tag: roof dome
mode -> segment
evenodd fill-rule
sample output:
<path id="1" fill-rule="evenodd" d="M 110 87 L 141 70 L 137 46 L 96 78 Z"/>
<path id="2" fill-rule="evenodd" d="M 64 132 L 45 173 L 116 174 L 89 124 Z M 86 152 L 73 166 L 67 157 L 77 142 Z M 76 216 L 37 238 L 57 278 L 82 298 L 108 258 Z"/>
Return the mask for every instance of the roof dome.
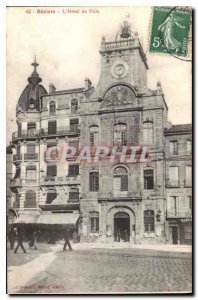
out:
<path id="1" fill-rule="evenodd" d="M 39 111 L 40 105 L 40 100 L 43 95 L 47 94 L 47 93 L 46 89 L 43 86 L 39 84 L 42 80 L 37 72 L 36 68 L 39 64 L 36 61 L 36 57 L 35 60 L 31 65 L 34 67 L 34 70 L 30 77 L 28 79 L 29 84 L 26 86 L 21 95 L 18 101 L 18 108 L 22 109 L 24 111 L 36 111 L 34 110 Z"/>

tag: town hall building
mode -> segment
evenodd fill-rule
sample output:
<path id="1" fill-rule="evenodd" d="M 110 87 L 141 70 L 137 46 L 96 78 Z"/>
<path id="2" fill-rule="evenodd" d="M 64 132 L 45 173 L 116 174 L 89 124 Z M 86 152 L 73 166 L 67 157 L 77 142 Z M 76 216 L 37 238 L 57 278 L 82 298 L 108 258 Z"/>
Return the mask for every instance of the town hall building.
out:
<path id="1" fill-rule="evenodd" d="M 86 78 L 84 86 L 66 90 L 59 90 L 51 83 L 47 92 L 37 71 L 38 64 L 35 60 L 32 64 L 34 69 L 17 103 L 16 112 L 18 130 L 13 135 L 11 144 L 12 150 L 12 178 L 9 184 L 12 194 L 10 212 L 15 214 L 14 224 L 49 230 L 53 229 L 58 232 L 67 228 L 78 233 L 81 242 L 100 242 L 107 243 L 123 241 L 138 244 L 159 243 L 190 244 L 192 239 L 192 124 L 172 125 L 168 120 L 168 109 L 161 84 L 157 82 L 155 91 L 147 87 L 147 74 L 148 68 L 147 59 L 137 34 L 131 31 L 129 24 L 125 21 L 114 41 L 107 41 L 102 37 L 100 52 L 101 60 L 101 72 L 97 86 L 93 87 L 90 79 Z M 130 157 L 133 149 L 137 149 L 136 158 L 132 162 L 126 159 L 109 159 L 116 148 L 115 158 L 121 155 L 117 152 L 126 150 L 126 157 Z M 92 158 L 98 146 L 110 149 L 108 155 L 102 155 L 95 162 Z M 60 158 L 60 152 L 68 147 L 75 148 L 75 154 L 64 160 Z M 90 159 L 76 159 L 82 148 L 88 146 Z M 146 151 L 145 159 L 141 160 L 142 151 Z"/>

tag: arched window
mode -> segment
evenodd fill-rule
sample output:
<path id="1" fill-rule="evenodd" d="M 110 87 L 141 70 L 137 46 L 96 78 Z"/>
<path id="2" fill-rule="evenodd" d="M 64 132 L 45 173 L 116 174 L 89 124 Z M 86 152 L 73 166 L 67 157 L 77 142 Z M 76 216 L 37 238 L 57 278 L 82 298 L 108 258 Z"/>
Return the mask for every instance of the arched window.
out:
<path id="1" fill-rule="evenodd" d="M 79 201 L 79 189 L 77 188 L 70 188 L 69 193 L 69 198 L 68 202 L 71 203 L 78 203 Z"/>
<path id="2" fill-rule="evenodd" d="M 27 208 L 36 208 L 37 204 L 36 206 L 36 192 L 31 190 L 27 191 L 26 193 L 24 207 Z"/>
<path id="3" fill-rule="evenodd" d="M 90 227 L 90 231 L 91 233 L 95 233 L 99 232 L 99 213 L 97 212 L 90 212 L 89 215 Z"/>
<path id="4" fill-rule="evenodd" d="M 93 125 L 89 127 L 90 137 L 90 146 L 97 146 L 99 142 L 99 127 L 97 125 Z"/>
<path id="5" fill-rule="evenodd" d="M 72 99 L 71 102 L 71 113 L 77 113 L 78 109 L 78 103 L 77 99 Z"/>
<path id="6" fill-rule="evenodd" d="M 154 232 L 155 228 L 154 215 L 154 211 L 152 210 L 147 210 L 145 211 L 144 212 L 144 226 L 145 232 L 150 233 L 150 232 Z"/>
<path id="7" fill-rule="evenodd" d="M 127 168 L 121 167 L 116 167 L 113 174 L 113 182 L 114 190 L 114 194 L 122 194 L 122 192 L 124 192 L 128 191 L 128 173 L 126 169 Z"/>
<path id="8" fill-rule="evenodd" d="M 50 204 L 54 201 L 53 200 L 57 198 L 57 193 L 55 189 L 49 189 L 47 192 L 46 204 Z"/>
<path id="9" fill-rule="evenodd" d="M 99 172 L 97 171 L 91 171 L 89 174 L 89 183 L 90 191 L 95 192 L 99 190 Z"/>
<path id="10" fill-rule="evenodd" d="M 120 124 L 115 124 L 114 127 L 114 145 L 127 145 L 127 128 L 126 124 L 122 123 L 118 123 Z"/>
<path id="11" fill-rule="evenodd" d="M 55 115 L 56 111 L 56 105 L 54 101 L 51 101 L 49 105 L 49 114 L 51 115 Z"/>
<path id="12" fill-rule="evenodd" d="M 143 143 L 147 145 L 149 145 L 153 144 L 153 139 L 154 141 L 153 134 L 153 122 L 151 121 L 145 121 L 143 124 Z"/>

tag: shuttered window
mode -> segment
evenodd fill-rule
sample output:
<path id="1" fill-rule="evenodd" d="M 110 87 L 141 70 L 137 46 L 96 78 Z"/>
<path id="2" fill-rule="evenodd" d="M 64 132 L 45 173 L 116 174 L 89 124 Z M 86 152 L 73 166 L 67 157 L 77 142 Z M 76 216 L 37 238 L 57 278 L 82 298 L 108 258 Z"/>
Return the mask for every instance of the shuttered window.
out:
<path id="1" fill-rule="evenodd" d="M 48 134 L 56 134 L 56 132 L 57 126 L 56 121 L 49 121 L 48 124 Z"/>
<path id="2" fill-rule="evenodd" d="M 56 177 L 57 175 L 57 166 L 55 165 L 50 165 L 52 166 L 47 166 L 47 177 Z"/>
<path id="3" fill-rule="evenodd" d="M 90 232 L 93 233 L 98 233 L 99 231 L 99 213 L 97 212 L 91 212 L 89 213 L 90 227 Z"/>
<path id="4" fill-rule="evenodd" d="M 35 208 L 37 206 L 36 203 L 36 192 L 29 190 L 31 191 L 27 191 L 26 194 L 24 206 L 26 208 Z"/>

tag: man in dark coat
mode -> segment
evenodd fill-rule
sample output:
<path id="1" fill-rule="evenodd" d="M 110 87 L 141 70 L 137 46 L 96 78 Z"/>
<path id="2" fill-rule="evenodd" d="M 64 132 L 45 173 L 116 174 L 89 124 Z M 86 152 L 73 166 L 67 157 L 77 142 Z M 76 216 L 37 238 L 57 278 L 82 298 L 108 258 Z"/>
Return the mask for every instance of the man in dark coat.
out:
<path id="1" fill-rule="evenodd" d="M 23 232 L 21 228 L 18 228 L 17 231 L 17 235 L 18 243 L 14 251 L 15 255 L 16 254 L 19 247 L 20 246 L 24 253 L 27 253 L 23 245 L 23 241 L 24 237 L 23 236 Z"/>
<path id="2" fill-rule="evenodd" d="M 15 239 L 16 237 L 16 233 L 13 227 L 13 225 L 9 231 L 8 236 L 10 242 L 10 246 L 13 251 Z"/>
<path id="3" fill-rule="evenodd" d="M 68 246 L 70 251 L 72 251 L 72 249 L 69 238 L 70 237 L 69 230 L 67 229 L 64 234 L 64 238 L 65 242 L 64 244 L 63 251 L 66 251 L 67 244 Z"/>

